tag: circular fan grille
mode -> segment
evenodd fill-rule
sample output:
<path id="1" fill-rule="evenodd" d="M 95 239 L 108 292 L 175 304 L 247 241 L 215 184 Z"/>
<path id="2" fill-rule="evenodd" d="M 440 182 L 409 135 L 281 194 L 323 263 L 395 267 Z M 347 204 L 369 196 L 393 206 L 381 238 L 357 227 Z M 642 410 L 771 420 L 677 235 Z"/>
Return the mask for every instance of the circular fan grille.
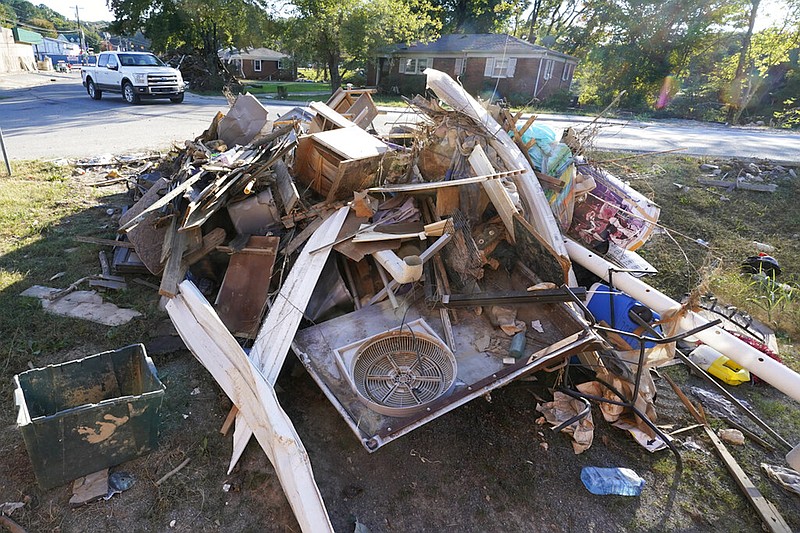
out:
<path id="1" fill-rule="evenodd" d="M 359 393 L 375 411 L 391 416 L 407 416 L 417 411 L 449 390 L 456 377 L 456 362 L 452 353 L 438 340 L 422 333 L 405 331 L 386 333 L 365 343 L 354 356 L 353 379 Z"/>

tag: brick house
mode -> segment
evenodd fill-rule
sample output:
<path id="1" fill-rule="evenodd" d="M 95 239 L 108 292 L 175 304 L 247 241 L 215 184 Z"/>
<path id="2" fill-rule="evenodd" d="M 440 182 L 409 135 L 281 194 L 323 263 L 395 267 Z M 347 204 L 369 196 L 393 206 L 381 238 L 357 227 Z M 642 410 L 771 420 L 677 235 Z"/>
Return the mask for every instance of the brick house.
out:
<path id="1" fill-rule="evenodd" d="M 396 45 L 388 49 L 367 66 L 367 84 L 378 87 L 384 90 L 409 96 L 423 93 L 425 88 L 424 70 L 429 67 L 439 70 L 459 79 L 466 90 L 472 94 L 491 93 L 495 88 L 499 96 L 524 102 L 534 99 L 544 100 L 559 90 L 569 90 L 578 59 L 574 57 L 504 34 L 450 34 L 441 36 L 438 40 L 425 44 Z"/>
<path id="2" fill-rule="evenodd" d="M 289 66 L 284 64 L 290 56 L 267 48 L 250 48 L 241 50 L 231 49 L 220 51 L 220 60 L 234 68 L 230 69 L 239 77 L 246 79 L 265 80 L 274 80 L 293 79 L 293 71 Z"/>

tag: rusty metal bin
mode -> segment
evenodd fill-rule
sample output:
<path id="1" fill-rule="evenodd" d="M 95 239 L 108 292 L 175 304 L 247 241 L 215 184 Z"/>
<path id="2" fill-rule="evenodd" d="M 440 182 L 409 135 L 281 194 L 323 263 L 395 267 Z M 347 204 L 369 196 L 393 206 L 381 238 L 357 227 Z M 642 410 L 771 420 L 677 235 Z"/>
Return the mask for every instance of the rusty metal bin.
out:
<path id="1" fill-rule="evenodd" d="M 14 376 L 15 400 L 19 410 L 17 424 L 21 431 L 39 485 L 45 489 L 58 486 L 90 473 L 119 464 L 147 453 L 157 446 L 160 410 L 165 388 L 159 379 L 152 361 L 141 343 L 123 348 L 56 365 L 30 370 Z"/>

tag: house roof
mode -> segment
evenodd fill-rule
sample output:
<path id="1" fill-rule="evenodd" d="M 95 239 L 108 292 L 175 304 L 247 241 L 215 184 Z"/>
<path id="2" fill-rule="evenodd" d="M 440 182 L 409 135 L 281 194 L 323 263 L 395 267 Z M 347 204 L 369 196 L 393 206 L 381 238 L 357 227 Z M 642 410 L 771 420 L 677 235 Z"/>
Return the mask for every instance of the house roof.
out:
<path id="1" fill-rule="evenodd" d="M 19 43 L 32 44 L 41 44 L 43 39 L 41 34 L 20 27 L 16 27 L 12 29 L 13 36 L 15 41 Z"/>
<path id="2" fill-rule="evenodd" d="M 228 61 L 236 59 L 241 59 L 275 61 L 289 57 L 288 55 L 266 48 L 248 48 L 240 50 L 232 49 L 221 50 L 219 53 L 221 59 Z"/>
<path id="3" fill-rule="evenodd" d="M 530 43 L 521 39 L 505 34 L 445 34 L 435 41 L 424 43 L 398 44 L 387 50 L 390 54 L 399 55 L 407 54 L 422 55 L 490 55 L 503 54 L 509 56 L 532 56 L 539 57 L 545 54 L 564 58 L 577 60 L 577 58 L 552 50 L 540 45 Z"/>

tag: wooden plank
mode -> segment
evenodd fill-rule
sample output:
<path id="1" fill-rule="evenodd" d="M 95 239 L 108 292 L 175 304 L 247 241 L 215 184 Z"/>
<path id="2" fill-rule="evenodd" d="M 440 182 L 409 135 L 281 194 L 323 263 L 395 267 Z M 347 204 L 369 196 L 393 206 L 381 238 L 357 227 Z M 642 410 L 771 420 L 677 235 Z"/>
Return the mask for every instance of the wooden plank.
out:
<path id="1" fill-rule="evenodd" d="M 326 211 L 312 221 L 298 234 L 290 241 L 284 250 L 285 255 L 291 255 L 305 243 L 330 215 L 331 211 Z"/>
<path id="2" fill-rule="evenodd" d="M 501 182 L 497 180 L 490 180 L 482 183 L 484 189 L 501 218 L 511 238 L 512 244 L 515 242 L 513 216 L 519 212 L 513 202 L 508 192 Z M 482 148 L 478 143 L 469 158 L 469 162 L 473 169 L 478 174 L 493 174 L 495 170 Z"/>
<path id="3" fill-rule="evenodd" d="M 294 181 L 291 176 L 286 165 L 283 160 L 278 160 L 273 166 L 273 172 L 276 179 L 277 189 L 283 205 L 284 210 L 284 214 L 288 214 L 293 210 L 300 198 L 296 187 Z"/>
<path id="4" fill-rule="evenodd" d="M 572 300 L 570 293 L 563 288 L 551 289 L 527 292 L 508 291 L 504 292 L 464 294 L 443 294 L 433 301 L 434 306 L 440 306 L 448 308 L 455 307 L 472 307 L 492 305 L 499 305 L 508 306 L 568 302 Z M 586 297 L 586 289 L 582 287 L 574 287 L 570 289 L 574 295 L 582 299 Z"/>
<path id="5" fill-rule="evenodd" d="M 99 238 L 95 237 L 87 236 L 75 236 L 74 240 L 78 242 L 101 245 L 104 246 L 109 246 L 127 248 L 135 248 L 135 246 L 132 242 L 126 241 L 120 241 L 112 239 Z"/>
<path id="6" fill-rule="evenodd" d="M 390 148 L 384 142 L 361 129 L 356 127 L 342 128 L 311 134 L 314 141 L 330 149 L 339 155 L 344 159 L 361 159 L 385 153 Z"/>
<path id="7" fill-rule="evenodd" d="M 212 251 L 224 241 L 226 237 L 226 233 L 224 229 L 220 228 L 216 228 L 204 236 L 203 237 L 203 246 L 197 250 L 184 254 L 183 260 L 188 267 L 193 265 Z"/>
<path id="8" fill-rule="evenodd" d="M 318 102 L 310 102 L 310 108 L 317 113 L 317 118 L 321 118 L 321 122 L 317 122 L 324 130 L 326 121 L 338 128 L 345 128 L 356 127 L 356 124 L 345 117 L 326 103 Z"/>
<path id="9" fill-rule="evenodd" d="M 309 457 L 291 421 L 279 404 L 273 388 L 255 367 L 235 340 L 229 333 L 202 295 L 191 282 L 183 282 L 180 287 L 180 295 L 167 303 L 167 311 L 181 337 L 198 360 L 202 363 L 233 402 L 238 407 L 240 418 L 253 428 L 257 440 L 275 468 L 276 473 L 303 532 L 333 531 L 324 502 L 315 481 Z"/>
<path id="10" fill-rule="evenodd" d="M 203 244 L 203 237 L 202 230 L 198 227 L 187 230 L 187 252 L 195 251 L 201 248 Z"/>
<path id="11" fill-rule="evenodd" d="M 764 497 L 742 469 L 713 430 L 709 426 L 704 426 L 706 434 L 712 442 L 718 453 L 740 488 L 768 529 L 774 533 L 791 533 L 792 530 L 772 503 Z"/>
<path id="12" fill-rule="evenodd" d="M 187 233 L 176 232 L 172 242 L 171 252 L 166 262 L 162 276 L 159 292 L 160 295 L 172 298 L 177 294 L 178 285 L 184 278 L 188 269 L 188 265 L 183 260 L 183 255 L 186 250 L 188 244 Z"/>
<path id="13" fill-rule="evenodd" d="M 326 246 L 335 240 L 348 213 L 350 207 L 342 207 L 332 216 L 327 219 L 314 234 L 300 253 L 274 301 L 253 345 L 250 356 L 255 365 L 263 374 L 269 384 L 273 386 L 277 379 L 316 284 L 329 255 L 331 247 Z M 233 453 L 229 469 L 231 471 L 241 456 L 252 434 L 252 430 L 245 425 L 237 422 L 234 437 Z M 310 250 L 321 249 L 316 253 L 311 255 Z"/>
<path id="14" fill-rule="evenodd" d="M 214 304 L 217 313 L 230 332 L 237 336 L 250 338 L 254 337 L 265 311 L 271 277 L 280 238 L 271 236 L 251 236 L 248 240 L 246 249 L 232 255 Z M 256 249 L 259 253 L 252 253 L 245 251 L 249 248 Z"/>
<path id="15" fill-rule="evenodd" d="M 493 169 L 492 173 L 480 174 L 477 176 L 453 180 L 412 184 L 405 184 L 381 187 L 372 187 L 366 190 L 369 192 L 392 193 L 407 192 L 420 192 L 437 190 L 442 188 L 463 186 L 468 184 L 483 183 L 500 178 L 517 176 L 523 173 L 521 170 L 516 170 L 497 172 Z"/>
<path id="16" fill-rule="evenodd" d="M 189 189 L 193 185 L 198 182 L 204 173 L 199 171 L 197 174 L 188 178 L 182 183 L 143 210 L 138 214 L 130 218 L 127 222 L 120 226 L 118 232 L 122 233 L 127 231 L 142 220 L 147 214 L 152 213 L 164 207 L 172 201 L 180 196 Z"/>

